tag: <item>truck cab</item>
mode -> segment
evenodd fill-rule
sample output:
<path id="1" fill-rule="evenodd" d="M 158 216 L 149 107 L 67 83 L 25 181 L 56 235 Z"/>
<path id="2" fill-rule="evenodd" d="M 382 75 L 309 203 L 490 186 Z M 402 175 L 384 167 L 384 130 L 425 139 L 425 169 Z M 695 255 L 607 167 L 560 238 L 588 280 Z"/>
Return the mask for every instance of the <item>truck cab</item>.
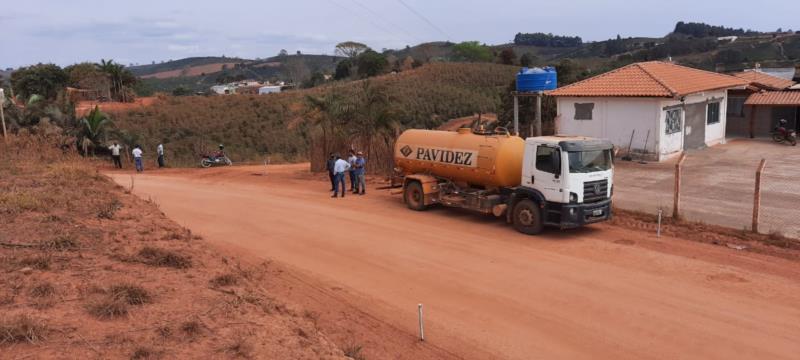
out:
<path id="1" fill-rule="evenodd" d="M 613 190 L 613 146 L 609 141 L 585 137 L 571 136 L 545 136 L 526 139 L 524 151 L 520 186 L 508 189 L 507 218 L 520 232 L 532 234 L 539 233 L 544 225 L 555 226 L 562 228 L 572 228 L 609 219 L 611 215 L 611 197 Z"/>

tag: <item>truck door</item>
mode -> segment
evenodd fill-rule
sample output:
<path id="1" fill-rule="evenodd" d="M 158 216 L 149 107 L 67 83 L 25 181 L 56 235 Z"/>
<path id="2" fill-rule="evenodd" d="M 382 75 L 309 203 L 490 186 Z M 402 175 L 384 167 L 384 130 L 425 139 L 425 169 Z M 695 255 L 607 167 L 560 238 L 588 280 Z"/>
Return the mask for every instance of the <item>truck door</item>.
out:
<path id="1" fill-rule="evenodd" d="M 532 175 L 531 177 L 532 187 L 540 191 L 544 196 L 547 201 L 562 202 L 563 192 L 561 191 L 562 187 L 561 171 L 562 167 L 561 163 L 562 155 L 560 148 L 542 144 L 536 145 L 536 154 L 532 168 Z"/>

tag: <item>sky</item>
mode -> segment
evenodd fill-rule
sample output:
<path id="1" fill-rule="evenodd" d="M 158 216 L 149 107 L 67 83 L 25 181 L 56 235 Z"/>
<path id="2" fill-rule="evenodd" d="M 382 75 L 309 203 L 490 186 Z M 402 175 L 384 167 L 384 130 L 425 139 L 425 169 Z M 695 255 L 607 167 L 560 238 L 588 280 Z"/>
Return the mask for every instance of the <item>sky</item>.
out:
<path id="1" fill-rule="evenodd" d="M 223 1 L 147 0 L 125 1 L 90 0 L 0 0 L 0 69 L 50 62 L 63 66 L 78 62 L 111 59 L 123 64 L 144 64 L 196 56 L 221 56 L 249 58 L 264 58 L 276 55 L 282 49 L 295 53 L 333 54 L 336 43 L 349 40 L 362 42 L 377 50 L 403 47 L 429 41 L 477 41 L 488 44 L 509 43 L 517 32 L 540 32 L 580 36 L 586 41 L 604 40 L 617 36 L 663 36 L 672 30 L 677 21 L 694 21 L 730 27 L 767 31 L 799 27 L 800 0 L 762 0 L 757 2 L 738 0 L 664 0 L 550 1 L 516 0 L 492 1 L 455 0 L 263 0 Z"/>

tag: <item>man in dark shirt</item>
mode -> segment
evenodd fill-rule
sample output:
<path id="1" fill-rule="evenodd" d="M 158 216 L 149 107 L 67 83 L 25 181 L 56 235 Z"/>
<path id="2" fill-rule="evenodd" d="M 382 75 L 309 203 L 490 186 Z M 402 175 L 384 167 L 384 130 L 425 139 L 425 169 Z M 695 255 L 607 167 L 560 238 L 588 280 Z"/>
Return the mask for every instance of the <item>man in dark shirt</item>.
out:
<path id="1" fill-rule="evenodd" d="M 336 159 L 334 153 L 330 153 L 326 164 L 326 168 L 328 172 L 330 180 L 331 186 L 331 190 L 329 191 L 334 191 L 335 186 L 334 179 L 334 167 Z"/>

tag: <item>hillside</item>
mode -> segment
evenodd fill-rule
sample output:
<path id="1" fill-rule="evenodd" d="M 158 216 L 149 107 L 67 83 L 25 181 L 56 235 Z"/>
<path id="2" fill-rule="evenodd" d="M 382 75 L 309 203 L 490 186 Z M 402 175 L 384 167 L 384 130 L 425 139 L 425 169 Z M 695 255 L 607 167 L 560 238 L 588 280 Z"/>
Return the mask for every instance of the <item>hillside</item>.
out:
<path id="1" fill-rule="evenodd" d="M 169 92 L 178 87 L 182 87 L 195 91 L 203 91 L 216 84 L 248 79 L 263 81 L 279 81 L 292 82 L 296 76 L 306 77 L 315 72 L 332 73 L 340 57 L 324 55 L 282 55 L 260 60 L 214 57 L 207 57 L 189 58 L 157 64 L 131 67 L 132 72 L 139 77 L 142 83 L 139 90 L 140 95 L 150 95 L 155 92 Z M 295 75 L 299 71 L 303 74 Z"/>
<path id="2" fill-rule="evenodd" d="M 323 101 L 350 101 L 348 108 L 359 109 L 372 105 L 363 103 L 364 96 L 379 96 L 386 101 L 380 104 L 380 110 L 397 130 L 410 127 L 435 128 L 446 120 L 479 112 L 497 112 L 502 94 L 513 79 L 517 67 L 492 64 L 435 63 L 393 75 L 387 75 L 360 81 L 335 83 L 311 89 L 259 96 L 179 97 L 165 97 L 154 106 L 112 114 L 116 124 L 131 142 L 140 142 L 146 150 L 154 149 L 157 143 L 163 141 L 167 150 L 167 157 L 175 164 L 194 165 L 198 160 L 197 154 L 223 143 L 235 162 L 248 161 L 262 161 L 268 156 L 274 161 L 309 159 L 311 148 L 324 129 L 327 118 L 309 104 L 309 97 Z M 356 133 L 371 125 L 357 122 L 353 113 L 353 120 L 341 125 L 338 130 L 341 134 Z M 344 151 L 341 141 L 347 141 L 347 136 L 314 148 L 318 151 Z"/>

